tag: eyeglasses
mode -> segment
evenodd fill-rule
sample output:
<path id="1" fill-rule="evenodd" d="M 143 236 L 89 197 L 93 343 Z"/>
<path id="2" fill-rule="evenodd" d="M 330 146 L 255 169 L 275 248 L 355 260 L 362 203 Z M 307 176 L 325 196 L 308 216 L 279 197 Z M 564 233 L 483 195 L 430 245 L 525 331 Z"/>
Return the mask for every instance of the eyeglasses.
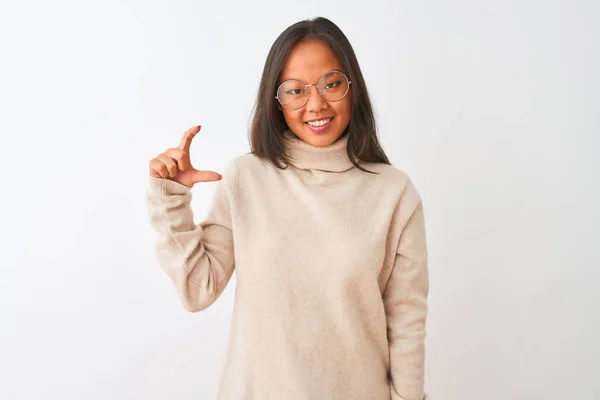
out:
<path id="1" fill-rule="evenodd" d="M 319 94 L 326 102 L 337 102 L 344 98 L 348 92 L 349 86 L 352 82 L 348 80 L 347 76 L 341 72 L 333 70 L 322 75 L 317 84 L 304 84 L 296 80 L 289 80 L 285 81 L 279 86 L 275 97 L 283 107 L 292 110 L 297 110 L 307 105 L 309 92 L 308 89 L 311 86 L 316 86 Z"/>

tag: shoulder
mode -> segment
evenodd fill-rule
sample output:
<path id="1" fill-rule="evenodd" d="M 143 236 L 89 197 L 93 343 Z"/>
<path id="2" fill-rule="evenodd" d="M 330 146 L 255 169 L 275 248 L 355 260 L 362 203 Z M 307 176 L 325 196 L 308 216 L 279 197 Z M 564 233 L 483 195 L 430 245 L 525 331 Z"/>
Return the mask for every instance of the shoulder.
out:
<path id="1" fill-rule="evenodd" d="M 387 194 L 393 196 L 397 205 L 405 209 L 414 209 L 422 202 L 422 198 L 409 174 L 402 169 L 396 166 L 382 163 L 360 163 L 364 168 L 375 173 L 374 178 L 384 189 Z"/>
<path id="2" fill-rule="evenodd" d="M 244 153 L 233 158 L 231 162 L 235 167 L 243 170 L 257 168 L 262 166 L 263 162 L 257 157 L 251 153 Z"/>
<path id="3" fill-rule="evenodd" d="M 414 194 L 418 195 L 415 185 L 409 174 L 402 169 L 392 165 L 381 163 L 361 163 L 361 166 L 368 170 L 376 173 L 375 178 L 390 188 L 394 188 L 400 192 L 414 192 Z"/>
<path id="4" fill-rule="evenodd" d="M 268 170 L 273 168 L 269 163 L 263 160 L 251 153 L 246 153 L 237 156 L 232 159 L 227 168 L 227 169 L 233 173 L 237 176 L 243 176 L 246 178 L 252 176 L 260 175 Z"/>
<path id="5" fill-rule="evenodd" d="M 234 157 L 227 165 L 225 168 L 224 178 L 227 174 L 232 181 L 242 182 L 259 177 L 265 177 L 267 171 L 274 170 L 274 167 L 269 163 L 263 160 L 251 153 L 245 153 Z"/>
<path id="6" fill-rule="evenodd" d="M 401 183 L 407 183 L 410 179 L 407 173 L 403 170 L 393 165 L 386 164 L 382 163 L 361 163 L 361 166 L 368 170 L 376 173 L 384 180 L 392 182 Z"/>

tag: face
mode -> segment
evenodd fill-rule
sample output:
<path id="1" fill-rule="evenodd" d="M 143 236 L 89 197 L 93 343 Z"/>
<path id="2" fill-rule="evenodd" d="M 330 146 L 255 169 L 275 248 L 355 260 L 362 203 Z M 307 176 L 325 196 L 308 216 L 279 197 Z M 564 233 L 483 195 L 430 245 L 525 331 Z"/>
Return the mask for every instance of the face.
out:
<path id="1" fill-rule="evenodd" d="M 351 114 L 351 90 L 339 101 L 328 102 L 320 96 L 316 86 L 309 86 L 308 91 L 308 102 L 298 110 L 291 110 L 280 105 L 284 118 L 290 130 L 303 141 L 314 146 L 321 147 L 330 145 L 340 137 L 349 123 Z M 282 71 L 278 85 L 285 81 L 293 79 L 304 84 L 316 84 L 324 74 L 333 70 L 338 70 L 347 75 L 347 71 L 343 70 L 340 62 L 328 45 L 324 42 L 319 40 L 306 40 L 298 43 L 292 50 Z"/>

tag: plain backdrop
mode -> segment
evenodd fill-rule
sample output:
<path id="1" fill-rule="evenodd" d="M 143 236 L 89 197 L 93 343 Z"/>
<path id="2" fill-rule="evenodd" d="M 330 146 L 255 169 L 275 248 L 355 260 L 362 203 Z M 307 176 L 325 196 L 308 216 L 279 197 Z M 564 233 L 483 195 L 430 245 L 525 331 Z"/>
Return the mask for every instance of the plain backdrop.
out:
<path id="1" fill-rule="evenodd" d="M 393 164 L 410 175 L 424 199 L 427 221 L 431 282 L 427 343 L 426 388 L 435 400 L 600 399 L 599 359 L 600 197 L 600 110 L 599 3 L 594 1 L 329 1 L 115 1 L 2 1 L 0 5 L 0 188 L 0 400 L 215 399 L 232 309 L 236 276 L 216 304 L 201 313 L 187 313 L 180 304 L 170 281 L 154 259 L 154 235 L 146 215 L 145 198 L 149 159 L 178 143 L 183 131 L 196 124 L 204 126 L 191 149 L 195 167 L 219 171 L 234 157 L 248 151 L 248 125 L 264 61 L 271 44 L 286 27 L 299 20 L 323 15 L 331 19 L 347 34 L 358 56 L 376 111 L 381 141 Z M 197 222 L 205 216 L 215 183 L 194 187 L 193 205 Z"/>

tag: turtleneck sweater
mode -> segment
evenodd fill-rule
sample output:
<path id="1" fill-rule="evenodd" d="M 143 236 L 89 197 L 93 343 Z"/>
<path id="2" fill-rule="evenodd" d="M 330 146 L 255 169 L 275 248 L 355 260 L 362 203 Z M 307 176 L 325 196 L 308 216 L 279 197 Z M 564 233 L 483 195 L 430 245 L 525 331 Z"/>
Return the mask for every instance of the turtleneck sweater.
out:
<path id="1" fill-rule="evenodd" d="M 191 207 L 191 188 L 168 179 L 150 178 L 147 203 L 151 224 L 157 235 L 155 247 L 158 262 L 170 278 L 184 307 L 193 312 L 204 310 L 219 298 L 235 270 L 236 284 L 232 321 L 218 395 L 218 400 L 420 400 L 424 398 L 424 377 L 427 300 L 429 285 L 424 217 L 421 198 L 407 174 L 392 165 L 360 162 L 371 174 L 354 167 L 347 155 L 348 135 L 325 147 L 315 147 L 286 132 L 290 166 L 282 170 L 252 154 L 239 155 L 229 163 L 215 187 L 207 217 L 196 224 Z M 195 189 L 203 191 L 200 182 Z"/>

